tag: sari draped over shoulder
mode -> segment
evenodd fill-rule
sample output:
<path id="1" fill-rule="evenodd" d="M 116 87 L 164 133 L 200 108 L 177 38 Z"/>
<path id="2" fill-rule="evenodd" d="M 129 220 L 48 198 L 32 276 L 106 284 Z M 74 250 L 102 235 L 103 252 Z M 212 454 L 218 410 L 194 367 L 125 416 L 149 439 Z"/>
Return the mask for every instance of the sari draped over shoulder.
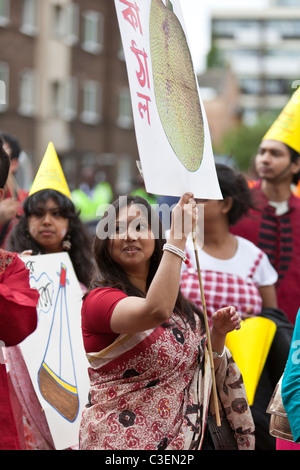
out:
<path id="1" fill-rule="evenodd" d="M 90 383 L 90 402 L 83 411 L 80 429 L 80 450 L 195 450 L 201 448 L 207 414 L 209 406 L 211 384 L 210 367 L 205 368 L 206 334 L 201 332 L 199 320 L 195 332 L 174 313 L 168 327 L 163 326 L 133 335 L 121 335 L 109 346 L 98 353 L 87 354 L 90 365 L 89 371 Z M 239 371 L 228 352 L 217 371 L 217 382 L 221 398 L 225 394 L 225 406 L 226 414 L 236 432 L 239 448 L 250 449 L 254 447 L 254 425 L 246 398 L 243 382 Z"/>

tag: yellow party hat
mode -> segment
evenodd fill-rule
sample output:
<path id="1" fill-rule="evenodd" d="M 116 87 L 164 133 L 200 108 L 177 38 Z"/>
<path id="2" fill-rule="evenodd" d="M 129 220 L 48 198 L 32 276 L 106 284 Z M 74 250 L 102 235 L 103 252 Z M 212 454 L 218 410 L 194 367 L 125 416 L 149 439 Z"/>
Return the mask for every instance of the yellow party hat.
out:
<path id="1" fill-rule="evenodd" d="M 300 153 L 300 87 L 294 92 L 291 98 L 271 127 L 263 138 L 263 140 L 276 140 L 288 145 L 299 153 Z"/>
<path id="2" fill-rule="evenodd" d="M 29 196 L 41 190 L 46 189 L 53 189 L 60 192 L 66 196 L 71 200 L 71 194 L 60 163 L 56 152 L 54 146 L 51 141 L 48 145 L 47 149 L 39 168 L 29 193 Z"/>
<path id="3" fill-rule="evenodd" d="M 230 351 L 234 360 L 239 368 L 242 375 L 246 391 L 248 401 L 250 406 L 253 404 L 256 390 L 262 372 L 277 329 L 276 324 L 272 321 L 263 317 L 258 316 L 245 319 L 241 323 L 241 329 L 232 331 L 227 335 L 225 344 Z"/>

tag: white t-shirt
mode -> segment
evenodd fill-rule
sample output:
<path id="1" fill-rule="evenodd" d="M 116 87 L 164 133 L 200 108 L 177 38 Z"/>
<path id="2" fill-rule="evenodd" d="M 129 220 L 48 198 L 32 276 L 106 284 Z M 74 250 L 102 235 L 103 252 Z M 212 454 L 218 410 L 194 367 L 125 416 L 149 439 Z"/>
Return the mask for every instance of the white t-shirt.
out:
<path id="1" fill-rule="evenodd" d="M 276 283 L 278 278 L 278 274 L 271 264 L 266 254 L 254 244 L 246 239 L 236 236 L 238 244 L 237 250 L 234 256 L 229 259 L 218 259 L 208 254 L 198 247 L 198 253 L 200 268 L 202 270 L 214 271 L 233 274 L 241 277 L 245 280 L 247 280 L 255 261 L 260 255 L 261 257 L 257 266 L 253 274 L 252 279 L 257 286 L 268 286 Z M 194 250 L 193 241 L 189 236 L 186 246 L 186 252 L 188 253 L 190 261 L 194 268 L 197 269 Z M 182 270 L 189 269 L 183 262 L 182 266 Z"/>

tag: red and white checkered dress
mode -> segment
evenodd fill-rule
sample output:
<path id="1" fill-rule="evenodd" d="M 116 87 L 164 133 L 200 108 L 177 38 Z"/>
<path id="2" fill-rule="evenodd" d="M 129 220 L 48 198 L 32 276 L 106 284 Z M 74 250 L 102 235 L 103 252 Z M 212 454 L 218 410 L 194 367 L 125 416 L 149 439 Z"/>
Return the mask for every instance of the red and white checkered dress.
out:
<path id="1" fill-rule="evenodd" d="M 262 251 L 256 248 L 250 253 L 256 256 L 249 256 L 249 249 L 248 240 L 245 247 L 248 249 L 248 256 L 243 257 L 241 248 L 245 248 L 244 243 L 239 241 L 240 252 L 233 263 L 226 260 L 218 260 L 205 253 L 199 251 L 201 275 L 205 299 L 208 318 L 211 318 L 212 314 L 219 309 L 231 305 L 235 306 L 241 315 L 246 314 L 248 306 L 252 308 L 252 314 L 256 315 L 260 313 L 262 308 L 262 300 L 258 288 L 259 285 L 269 285 L 276 282 L 277 275 L 274 269 L 266 264 L 266 259 Z M 181 279 L 181 288 L 183 295 L 200 308 L 202 308 L 201 294 L 199 284 L 198 273 L 193 260 L 194 254 L 189 250 L 186 252 L 189 262 L 186 269 L 182 272 Z M 223 267 L 228 266 L 228 272 L 217 268 Z M 240 265 L 242 260 L 244 261 L 243 266 Z"/>

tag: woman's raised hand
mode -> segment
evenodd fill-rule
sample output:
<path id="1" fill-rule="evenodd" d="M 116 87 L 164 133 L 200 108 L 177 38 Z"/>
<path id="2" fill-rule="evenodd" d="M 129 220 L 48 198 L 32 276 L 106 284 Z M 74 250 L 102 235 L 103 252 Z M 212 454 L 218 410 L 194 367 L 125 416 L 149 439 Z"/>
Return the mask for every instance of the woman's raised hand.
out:
<path id="1" fill-rule="evenodd" d="M 196 202 L 192 193 L 186 192 L 180 199 L 174 208 L 172 214 L 172 220 L 170 234 L 173 239 L 186 241 L 186 239 L 193 230 L 196 225 L 197 217 L 197 207 Z"/>

